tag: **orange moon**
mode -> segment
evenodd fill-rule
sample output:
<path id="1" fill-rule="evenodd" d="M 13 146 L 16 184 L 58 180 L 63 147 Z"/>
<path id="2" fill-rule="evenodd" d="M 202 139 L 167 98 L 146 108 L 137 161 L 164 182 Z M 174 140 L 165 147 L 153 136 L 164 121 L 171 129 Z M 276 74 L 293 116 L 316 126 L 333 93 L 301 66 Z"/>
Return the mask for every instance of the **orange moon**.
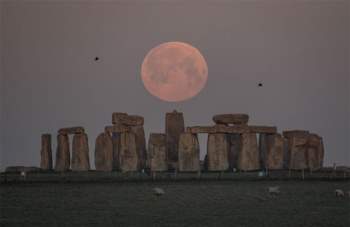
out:
<path id="1" fill-rule="evenodd" d="M 167 42 L 159 45 L 150 50 L 144 59 L 141 69 L 141 78 L 146 89 L 153 95 L 164 101 L 173 102 L 183 101 L 191 98 L 199 93 L 204 87 L 206 83 L 208 75 L 208 68 L 205 60 L 198 49 L 186 43 L 180 42 Z"/>

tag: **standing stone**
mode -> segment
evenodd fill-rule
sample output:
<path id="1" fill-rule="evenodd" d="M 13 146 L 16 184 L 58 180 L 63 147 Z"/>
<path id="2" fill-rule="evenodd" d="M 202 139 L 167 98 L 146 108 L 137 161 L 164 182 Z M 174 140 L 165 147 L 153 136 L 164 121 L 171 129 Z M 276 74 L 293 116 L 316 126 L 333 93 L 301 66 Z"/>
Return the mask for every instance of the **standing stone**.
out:
<path id="1" fill-rule="evenodd" d="M 279 134 L 274 134 L 272 135 L 268 135 L 267 138 L 267 147 L 265 159 L 265 167 L 269 169 L 283 169 L 284 153 L 284 149 L 285 145 L 284 138 Z"/>
<path id="2" fill-rule="evenodd" d="M 238 168 L 245 171 L 256 170 L 260 169 L 260 163 L 258 146 L 257 141 L 257 137 L 255 133 L 243 133 L 241 136 L 241 148 L 238 160 Z"/>
<path id="3" fill-rule="evenodd" d="M 322 168 L 323 164 L 324 150 L 322 138 L 316 134 L 310 134 L 308 138 L 308 142 L 307 155 L 307 165 L 309 169 L 313 170 L 317 170 L 321 168 Z"/>
<path id="4" fill-rule="evenodd" d="M 113 169 L 113 145 L 111 136 L 107 133 L 101 133 L 97 138 L 95 144 L 95 167 L 97 171 L 112 171 Z"/>
<path id="5" fill-rule="evenodd" d="M 69 139 L 67 134 L 59 134 L 57 137 L 57 145 L 56 156 L 55 171 L 65 171 L 69 170 L 70 166 L 70 154 L 69 143 Z"/>
<path id="6" fill-rule="evenodd" d="M 141 125 L 137 125 L 139 126 L 130 126 L 131 132 L 135 134 L 136 144 L 136 148 L 138 156 L 139 164 L 138 162 L 138 167 L 139 169 L 143 169 L 146 168 L 146 158 L 147 160 L 146 147 L 145 136 L 144 127 Z"/>
<path id="7" fill-rule="evenodd" d="M 167 159 L 166 144 L 166 136 L 165 134 L 157 133 L 151 133 L 149 138 L 148 149 L 148 160 L 151 171 L 167 171 L 168 169 Z"/>
<path id="8" fill-rule="evenodd" d="M 51 139 L 51 135 L 49 134 L 43 134 L 41 138 L 41 150 L 40 152 L 41 156 L 41 160 L 40 165 L 41 169 L 46 170 L 51 170 L 52 168 L 52 152 Z"/>
<path id="9" fill-rule="evenodd" d="M 307 155 L 306 157 L 307 148 L 308 136 L 305 136 L 295 135 L 288 138 L 288 151 L 289 165 L 288 165 L 290 169 L 299 170 L 308 168 L 307 167 Z"/>
<path id="10" fill-rule="evenodd" d="M 88 138 L 87 134 L 83 133 L 78 133 L 80 134 L 76 134 L 73 136 L 72 151 L 72 171 L 88 171 L 90 168 L 89 155 Z"/>
<path id="11" fill-rule="evenodd" d="M 261 168 L 267 168 L 267 161 L 268 143 L 268 134 L 264 133 L 260 133 L 259 136 L 259 152 L 260 164 Z"/>
<path id="12" fill-rule="evenodd" d="M 230 170 L 231 170 L 238 167 L 238 160 L 241 143 L 240 145 L 241 140 L 240 135 L 241 134 L 228 134 L 230 146 L 229 153 L 229 166 Z"/>
<path id="13" fill-rule="evenodd" d="M 179 138 L 179 152 L 178 157 L 179 171 L 199 171 L 200 169 L 200 165 L 199 152 L 200 154 L 198 138 L 196 134 L 186 133 L 182 133 Z"/>
<path id="14" fill-rule="evenodd" d="M 120 155 L 120 143 L 121 133 L 113 132 L 110 135 L 112 139 L 112 144 L 113 150 L 112 155 L 113 153 L 113 160 L 112 162 L 113 170 L 120 170 L 120 159 L 119 161 Z"/>
<path id="15" fill-rule="evenodd" d="M 138 169 L 138 162 L 139 164 L 138 156 L 136 148 L 136 144 L 135 133 L 126 132 L 120 134 L 119 155 L 119 167 L 122 172 L 137 171 Z"/>
<path id="16" fill-rule="evenodd" d="M 227 136 L 227 134 L 221 133 L 216 133 L 212 134 L 208 134 L 207 154 L 208 170 L 211 171 L 224 171 L 228 169 L 229 167 L 228 154 L 229 156 L 229 142 Z"/>
<path id="17" fill-rule="evenodd" d="M 166 133 L 167 151 L 167 155 L 169 164 L 173 167 L 175 167 L 178 161 L 178 147 L 180 134 L 184 132 L 185 130 L 183 113 L 175 111 L 174 109 L 174 111 L 170 113 L 166 113 Z"/>

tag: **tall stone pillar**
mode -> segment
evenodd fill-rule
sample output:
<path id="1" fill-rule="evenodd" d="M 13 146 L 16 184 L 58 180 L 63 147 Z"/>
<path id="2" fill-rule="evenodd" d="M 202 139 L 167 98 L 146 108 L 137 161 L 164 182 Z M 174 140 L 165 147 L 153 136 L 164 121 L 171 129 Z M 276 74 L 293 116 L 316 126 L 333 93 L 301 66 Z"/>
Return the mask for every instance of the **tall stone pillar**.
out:
<path id="1" fill-rule="evenodd" d="M 308 141 L 309 133 L 308 131 L 298 130 L 292 130 L 290 131 L 284 131 L 283 134 L 288 140 L 288 161 L 289 161 L 288 166 L 290 169 L 299 170 L 308 168 L 307 163 L 307 159 Z"/>
<path id="2" fill-rule="evenodd" d="M 208 170 L 211 171 L 224 171 L 228 170 L 229 166 L 228 156 L 229 154 L 229 144 L 227 136 L 227 134 L 221 133 L 210 133 L 209 135 L 208 133 L 207 150 L 207 160 Z"/>
<path id="3" fill-rule="evenodd" d="M 167 159 L 166 144 L 166 136 L 165 134 L 157 133 L 151 133 L 149 138 L 148 147 L 148 164 L 152 172 L 153 171 L 167 171 L 168 169 Z"/>
<path id="4" fill-rule="evenodd" d="M 184 132 L 185 130 L 183 113 L 175 111 L 174 109 L 174 111 L 170 113 L 166 113 L 166 131 L 167 153 L 168 163 L 174 168 L 176 168 L 178 160 L 178 147 L 180 134 Z"/>
<path id="5" fill-rule="evenodd" d="M 73 136 L 72 155 L 72 171 L 86 171 L 90 170 L 89 153 L 88 141 L 88 137 L 87 134 L 83 133 L 78 133 Z"/>
<path id="6" fill-rule="evenodd" d="M 281 134 L 273 134 L 267 136 L 267 148 L 266 152 L 265 161 L 264 163 L 266 168 L 271 169 L 283 169 L 284 165 L 283 166 L 284 156 L 285 141 Z"/>
<path id="7" fill-rule="evenodd" d="M 53 166 L 52 165 L 52 151 L 51 138 L 51 134 L 43 134 L 41 137 L 41 152 L 40 150 L 41 157 L 40 168 L 44 170 L 52 170 Z"/>
<path id="8" fill-rule="evenodd" d="M 70 166 L 70 156 L 69 139 L 67 134 L 59 134 L 57 137 L 57 147 L 56 156 L 55 171 L 65 171 L 69 170 Z"/>
<path id="9" fill-rule="evenodd" d="M 259 151 L 260 167 L 263 168 L 267 168 L 267 161 L 268 143 L 268 134 L 264 133 L 260 133 L 259 136 Z"/>
<path id="10" fill-rule="evenodd" d="M 308 142 L 307 155 L 307 165 L 309 169 L 313 170 L 317 170 L 323 167 L 324 148 L 322 138 L 316 134 L 310 134 L 308 138 Z"/>
<path id="11" fill-rule="evenodd" d="M 238 168 L 238 161 L 239 153 L 241 145 L 240 143 L 241 141 L 240 134 L 228 134 L 229 141 L 230 145 L 229 154 L 229 167 L 231 170 L 235 168 Z"/>
<path id="12" fill-rule="evenodd" d="M 112 171 L 113 169 L 113 145 L 111 136 L 107 133 L 102 133 L 96 138 L 95 147 L 95 167 L 97 171 Z"/>
<path id="13" fill-rule="evenodd" d="M 138 162 L 138 167 L 139 169 L 143 169 L 146 168 L 146 160 L 147 158 L 146 149 L 145 134 L 143 125 L 138 125 L 136 126 L 132 126 L 130 127 L 130 131 L 135 134 L 136 144 L 136 148 L 138 156 L 139 164 Z"/>
<path id="14" fill-rule="evenodd" d="M 136 143 L 135 134 L 130 132 L 122 132 L 124 133 L 120 133 L 119 156 L 119 167 L 122 172 L 137 171 L 139 162 L 138 157 L 136 146 Z"/>
<path id="15" fill-rule="evenodd" d="M 245 171 L 256 170 L 260 169 L 260 163 L 258 146 L 257 141 L 257 137 L 255 133 L 243 133 L 241 136 L 241 148 L 238 160 L 238 168 Z"/>
<path id="16" fill-rule="evenodd" d="M 179 138 L 179 146 L 178 150 L 179 152 L 178 157 L 179 171 L 189 171 L 187 172 L 193 171 L 195 172 L 200 170 L 200 160 L 199 156 L 200 152 L 198 139 L 197 134 L 187 133 L 182 133 Z"/>

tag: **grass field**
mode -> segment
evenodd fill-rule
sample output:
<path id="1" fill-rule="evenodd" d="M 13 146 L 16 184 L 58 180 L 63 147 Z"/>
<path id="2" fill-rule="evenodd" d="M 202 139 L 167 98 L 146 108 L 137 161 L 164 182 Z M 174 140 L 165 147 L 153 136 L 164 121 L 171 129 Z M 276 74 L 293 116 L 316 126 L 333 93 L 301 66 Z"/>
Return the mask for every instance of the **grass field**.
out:
<path id="1" fill-rule="evenodd" d="M 346 191 L 350 190 L 350 183 L 346 181 L 334 181 L 330 182 L 322 181 L 200 181 L 190 182 L 140 182 L 96 183 L 47 183 L 25 184 L 4 184 L 0 186 L 0 204 L 1 226 L 143 226 L 267 226 L 328 226 L 350 226 L 350 197 L 338 198 L 334 196 L 334 189 L 339 188 Z M 268 195 L 267 188 L 275 185 L 280 186 L 281 194 L 275 197 Z M 153 190 L 154 186 L 164 189 L 165 194 L 161 196 L 156 196 Z"/>

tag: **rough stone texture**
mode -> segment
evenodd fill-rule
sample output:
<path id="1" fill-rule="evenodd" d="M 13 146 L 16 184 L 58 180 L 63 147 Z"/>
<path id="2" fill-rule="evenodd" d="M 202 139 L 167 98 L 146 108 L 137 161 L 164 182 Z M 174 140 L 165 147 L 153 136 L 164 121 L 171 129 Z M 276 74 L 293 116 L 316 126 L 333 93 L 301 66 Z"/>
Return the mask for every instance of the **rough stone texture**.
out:
<path id="1" fill-rule="evenodd" d="M 281 134 L 275 134 L 273 135 L 267 135 L 267 150 L 265 158 L 266 162 L 265 163 L 265 167 L 268 169 L 283 169 L 284 153 L 285 141 Z"/>
<path id="2" fill-rule="evenodd" d="M 229 167 L 231 170 L 238 167 L 238 161 L 239 153 L 241 145 L 240 143 L 241 141 L 240 134 L 228 134 L 229 141 L 230 145 L 229 154 Z"/>
<path id="3" fill-rule="evenodd" d="M 51 139 L 51 135 L 49 134 L 43 134 L 41 138 L 41 152 L 40 150 L 41 157 L 40 168 L 44 170 L 50 170 L 53 168 L 52 161 L 52 150 Z"/>
<path id="4" fill-rule="evenodd" d="M 115 125 L 111 126 L 106 126 L 105 129 L 105 133 L 108 133 L 111 137 L 112 133 L 130 132 L 128 131 L 130 131 L 130 127 L 122 125 Z"/>
<path id="5" fill-rule="evenodd" d="M 166 134 L 167 154 L 168 162 L 171 166 L 175 167 L 178 161 L 178 147 L 180 134 L 184 132 L 185 128 L 184 124 L 184 120 L 183 113 L 177 112 L 178 111 L 174 111 L 170 113 L 166 113 Z"/>
<path id="6" fill-rule="evenodd" d="M 72 171 L 86 171 L 90 170 L 89 153 L 88 138 L 87 134 L 83 133 L 79 134 L 75 134 L 73 138 L 72 149 Z"/>
<path id="7" fill-rule="evenodd" d="M 137 171 L 139 162 L 138 157 L 136 146 L 136 141 L 135 134 L 130 132 L 120 133 L 119 154 L 119 167 L 122 172 Z"/>
<path id="8" fill-rule="evenodd" d="M 216 124 L 222 124 L 229 125 L 227 124 L 241 125 L 245 125 L 248 123 L 249 119 L 249 115 L 245 114 L 220 114 L 218 115 L 214 115 L 213 120 Z"/>
<path id="9" fill-rule="evenodd" d="M 59 129 L 58 133 L 61 134 L 67 135 L 68 134 L 73 134 L 84 133 L 85 131 L 83 127 L 77 126 L 78 127 L 73 127 L 63 128 Z"/>
<path id="10" fill-rule="evenodd" d="M 112 171 L 113 169 L 113 146 L 112 139 L 110 135 L 106 133 L 102 133 L 96 138 L 95 147 L 95 167 L 97 171 Z"/>
<path id="11" fill-rule="evenodd" d="M 229 156 L 229 142 L 227 136 L 227 134 L 221 133 L 217 133 L 213 134 L 208 134 L 207 154 L 208 170 L 211 171 L 224 171 L 228 169 L 229 167 L 228 154 Z"/>
<path id="12" fill-rule="evenodd" d="M 167 171 L 168 169 L 167 159 L 166 144 L 166 136 L 165 134 L 155 133 L 151 133 L 149 138 L 148 149 L 148 164 L 152 172 L 153 171 Z"/>
<path id="13" fill-rule="evenodd" d="M 129 114 L 121 112 L 120 112 L 116 112 L 112 113 L 112 124 L 116 124 L 118 123 L 120 118 L 125 117 Z"/>
<path id="14" fill-rule="evenodd" d="M 263 168 L 267 168 L 267 160 L 268 138 L 268 134 L 264 133 L 260 133 L 262 134 L 259 134 L 259 151 L 260 167 Z"/>
<path id="15" fill-rule="evenodd" d="M 310 134 L 308 138 L 308 146 L 306 156 L 307 154 L 307 164 L 308 168 L 312 170 L 316 170 L 322 168 L 323 165 L 324 151 L 323 141 L 321 137 L 316 134 Z"/>
<path id="16" fill-rule="evenodd" d="M 255 133 L 245 133 L 241 135 L 241 149 L 239 154 L 238 163 L 238 168 L 241 170 L 245 171 L 256 170 L 260 169 L 260 164 L 259 151 L 257 141 L 257 137 Z"/>
<path id="17" fill-rule="evenodd" d="M 120 150 L 120 143 L 121 133 L 114 133 L 114 132 L 110 134 L 110 135 L 112 139 L 113 155 L 113 162 L 112 160 L 113 166 L 113 170 L 120 170 L 120 162 L 119 158 Z"/>
<path id="18" fill-rule="evenodd" d="M 142 116 L 134 115 L 125 115 L 120 113 L 117 115 L 113 115 L 112 123 L 115 124 L 129 126 L 134 126 L 143 125 L 144 123 L 144 119 Z"/>
<path id="19" fill-rule="evenodd" d="M 198 133 L 230 133 L 228 134 L 237 133 L 239 134 L 244 133 L 262 133 L 273 134 L 277 133 L 277 129 L 276 127 L 266 126 L 253 126 L 239 125 L 227 126 L 222 124 L 218 124 L 214 126 L 198 126 L 188 127 L 186 128 L 186 132 L 197 134 Z"/>
<path id="20" fill-rule="evenodd" d="M 140 125 L 138 126 L 130 126 L 131 132 L 135 134 L 136 143 L 136 147 L 139 161 L 138 166 L 139 169 L 143 169 L 146 168 L 146 158 L 147 160 L 146 147 L 145 136 L 144 127 Z"/>
<path id="21" fill-rule="evenodd" d="M 283 168 L 285 169 L 289 169 L 289 144 L 288 139 L 283 137 L 284 146 L 283 149 Z"/>
<path id="22" fill-rule="evenodd" d="M 283 131 L 283 136 L 287 138 L 296 137 L 294 136 L 303 137 L 307 137 L 309 135 L 309 131 L 303 130 L 286 130 L 288 131 Z"/>
<path id="23" fill-rule="evenodd" d="M 295 134 L 295 135 L 288 138 L 288 144 L 289 168 L 292 169 L 298 170 L 307 168 L 307 159 L 306 155 L 307 149 L 308 135 L 304 136 L 304 134 Z"/>
<path id="24" fill-rule="evenodd" d="M 194 171 L 199 171 L 200 169 L 200 164 L 199 153 L 200 155 L 199 144 L 198 139 L 196 134 L 187 133 L 183 133 L 180 135 L 179 142 L 179 148 L 178 146 L 179 151 L 178 158 L 179 171 L 189 171 L 187 172 Z"/>
<path id="25" fill-rule="evenodd" d="M 56 154 L 55 171 L 65 171 L 69 170 L 70 166 L 70 155 L 69 140 L 68 135 L 64 134 L 59 134 L 57 137 L 57 147 Z"/>

